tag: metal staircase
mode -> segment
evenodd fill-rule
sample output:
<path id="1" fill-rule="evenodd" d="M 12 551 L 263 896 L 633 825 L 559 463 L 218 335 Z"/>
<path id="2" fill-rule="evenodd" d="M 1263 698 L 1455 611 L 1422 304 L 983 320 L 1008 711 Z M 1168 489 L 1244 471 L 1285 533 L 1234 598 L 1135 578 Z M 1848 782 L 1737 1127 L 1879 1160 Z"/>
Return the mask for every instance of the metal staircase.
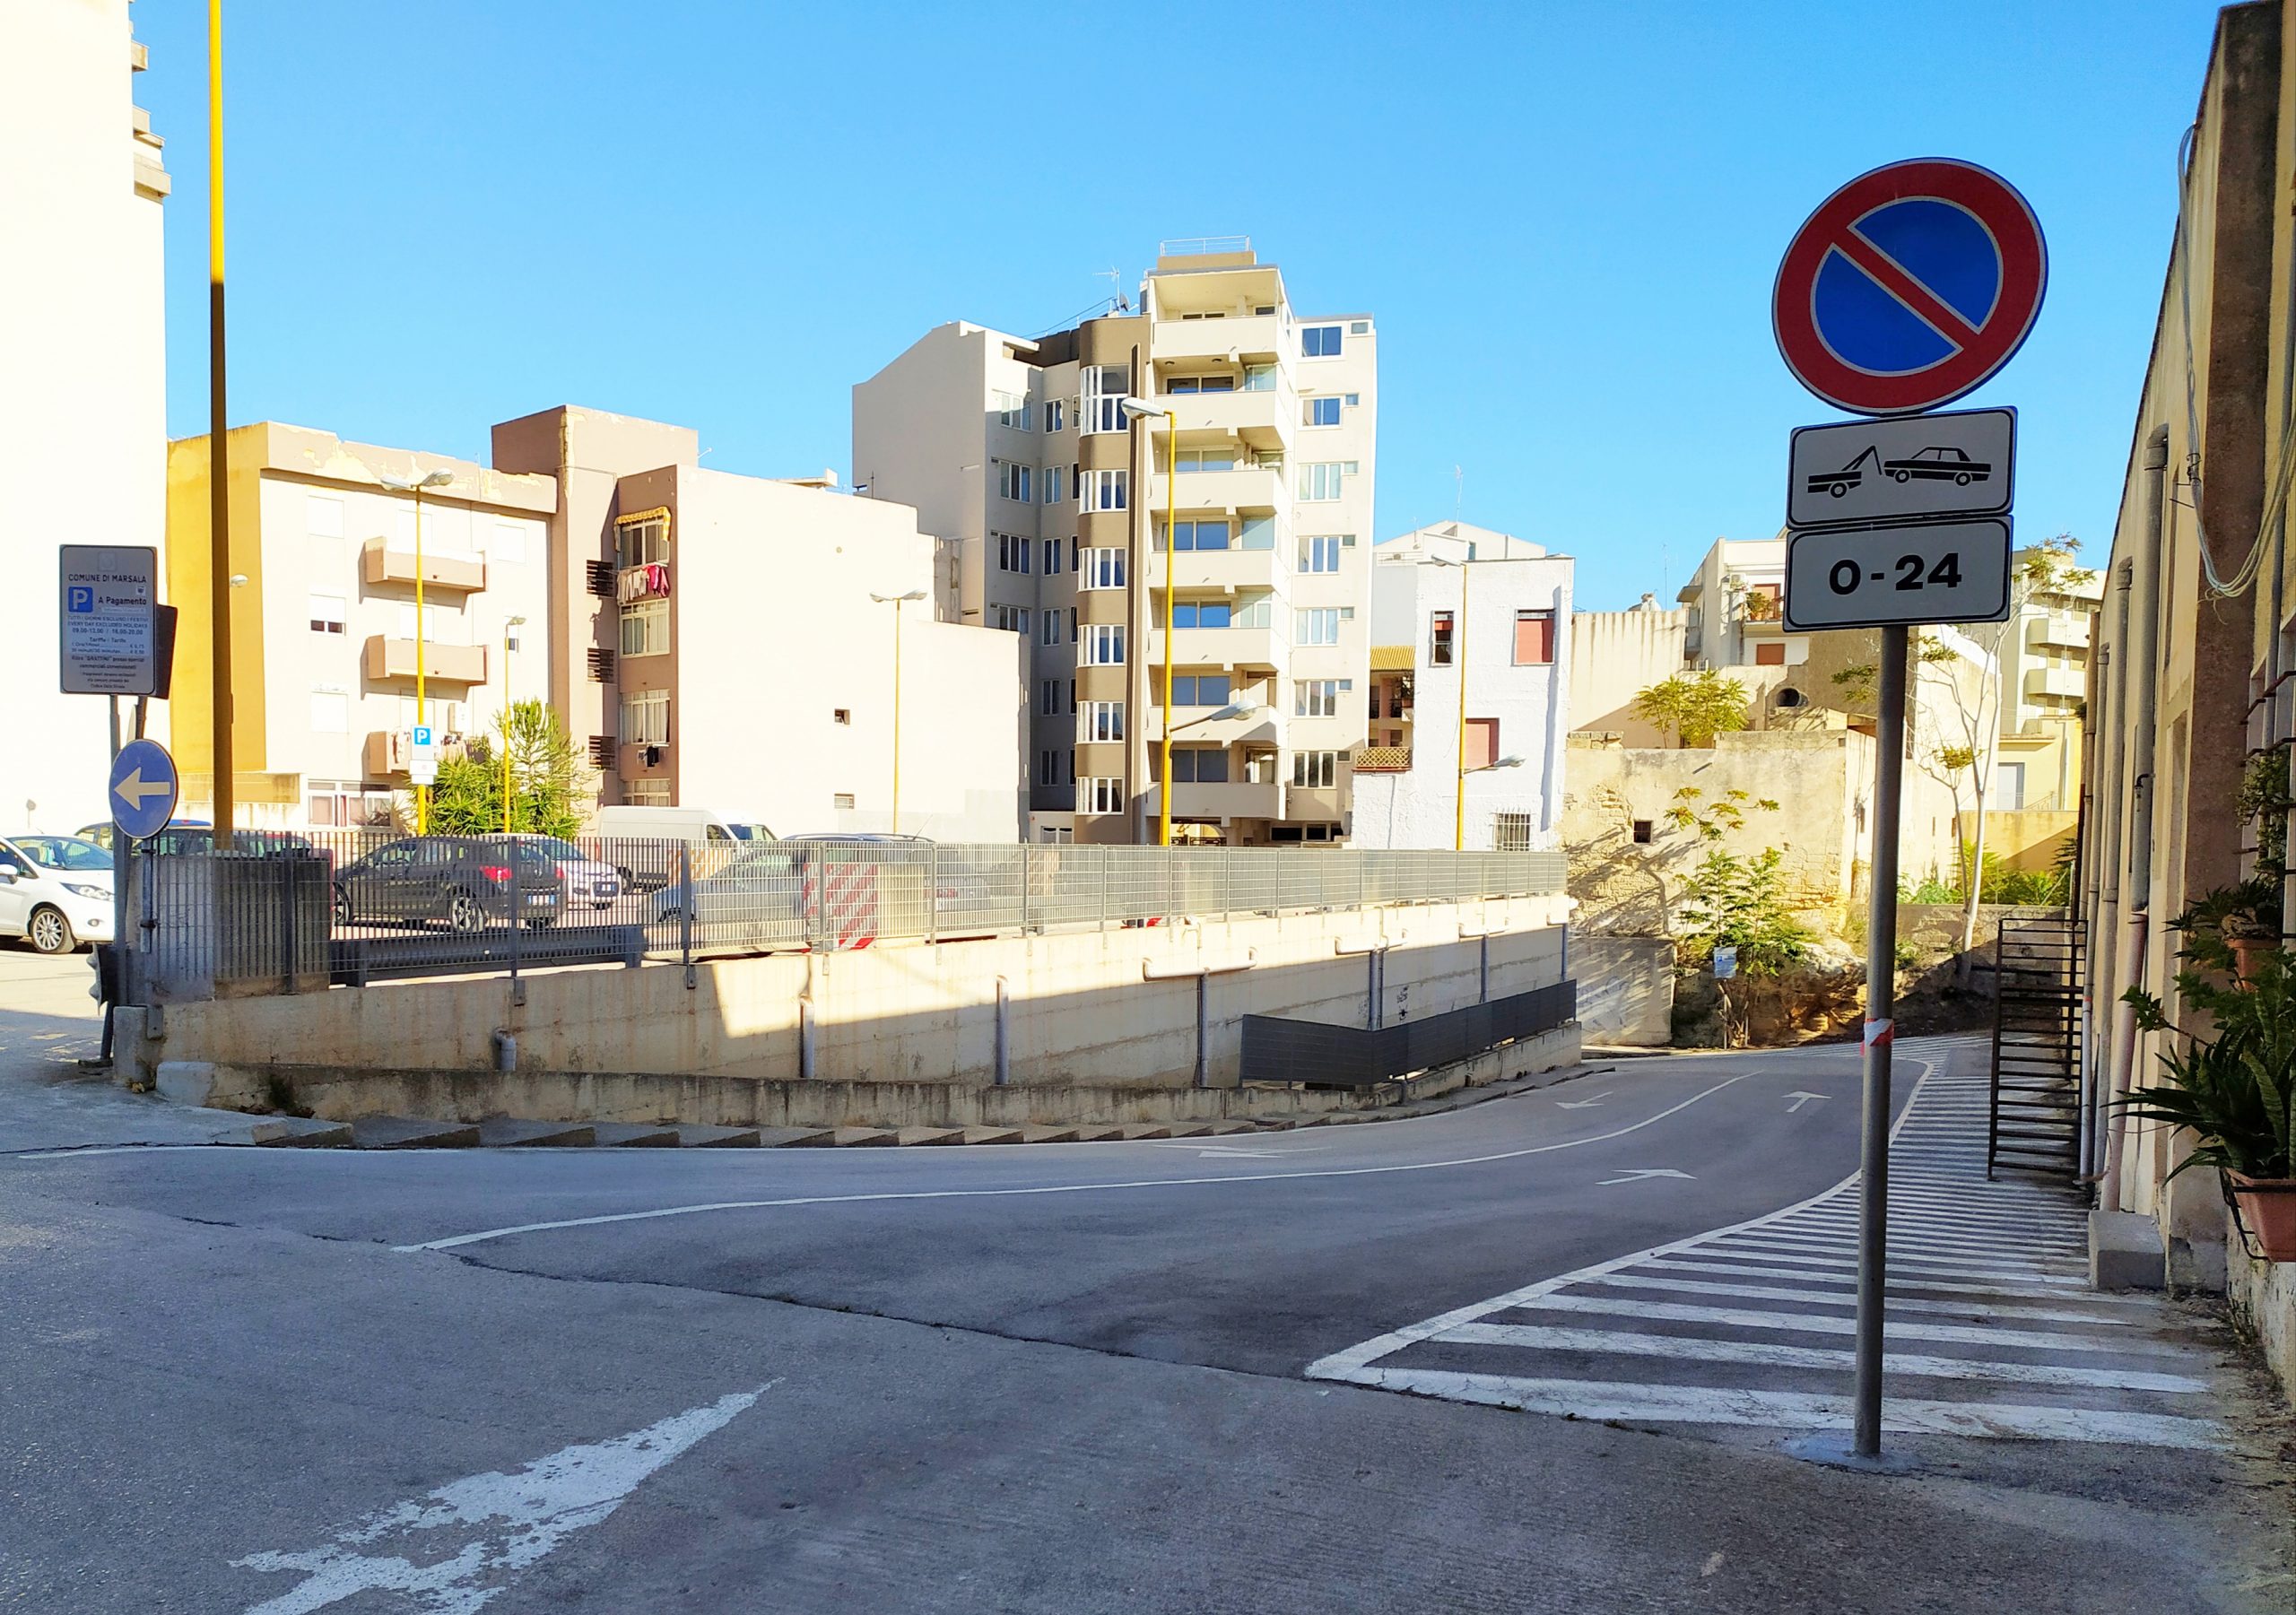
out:
<path id="1" fill-rule="evenodd" d="M 2081 926 L 2070 912 L 2048 916 L 2004 917 L 1997 931 L 1997 997 L 1992 1054 L 1987 1177 L 2002 1168 L 2076 1179 L 2079 1172 Z"/>

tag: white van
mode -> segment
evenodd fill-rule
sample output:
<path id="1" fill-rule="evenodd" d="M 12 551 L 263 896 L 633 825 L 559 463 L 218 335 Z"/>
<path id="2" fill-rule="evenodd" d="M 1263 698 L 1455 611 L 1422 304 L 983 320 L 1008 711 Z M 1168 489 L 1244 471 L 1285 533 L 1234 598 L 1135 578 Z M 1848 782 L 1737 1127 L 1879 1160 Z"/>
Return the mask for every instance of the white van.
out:
<path id="1" fill-rule="evenodd" d="M 710 809 L 634 804 L 601 807 L 592 835 L 604 844 L 600 854 L 618 867 L 628 883 L 641 890 L 658 889 L 670 879 L 678 847 L 709 850 L 695 861 L 698 870 L 705 864 L 714 868 L 744 844 L 774 840 L 770 829 L 761 823 L 732 821 Z"/>

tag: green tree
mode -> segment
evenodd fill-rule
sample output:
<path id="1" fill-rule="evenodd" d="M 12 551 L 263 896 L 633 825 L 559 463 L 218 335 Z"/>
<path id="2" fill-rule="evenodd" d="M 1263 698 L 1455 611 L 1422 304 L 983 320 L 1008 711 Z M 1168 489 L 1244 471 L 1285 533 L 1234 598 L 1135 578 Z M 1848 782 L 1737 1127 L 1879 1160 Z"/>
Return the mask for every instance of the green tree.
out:
<path id="1" fill-rule="evenodd" d="M 1714 847 L 1683 881 L 1684 899 L 1680 913 L 1682 947 L 1692 963 L 1709 962 L 1718 944 L 1735 947 L 1740 972 L 1749 975 L 1777 975 L 1805 955 L 1810 933 L 1791 916 L 1784 895 L 1780 848 L 1770 847 L 1748 859 Z"/>
<path id="2" fill-rule="evenodd" d="M 1673 733 L 1684 747 L 1709 747 L 1718 733 L 1741 731 L 1747 726 L 1748 692 L 1742 682 L 1708 669 L 1697 673 L 1674 675 L 1637 693 L 1633 706 L 1639 716 Z"/>
<path id="3" fill-rule="evenodd" d="M 595 789 L 595 777 L 582 762 L 557 713 L 543 701 L 518 701 L 494 720 L 494 735 L 473 737 L 465 754 L 441 760 L 431 794 L 430 819 L 433 830 L 460 833 L 499 833 L 504 829 L 502 749 L 508 748 L 511 827 L 516 832 L 570 837 L 578 832 L 582 816 L 578 806 Z"/>
<path id="4" fill-rule="evenodd" d="M 429 822 L 433 832 L 474 834 L 501 830 L 500 771 L 483 736 L 474 740 L 465 752 L 441 759 L 430 794 Z M 411 826 L 413 817 L 411 812 L 404 816 Z"/>

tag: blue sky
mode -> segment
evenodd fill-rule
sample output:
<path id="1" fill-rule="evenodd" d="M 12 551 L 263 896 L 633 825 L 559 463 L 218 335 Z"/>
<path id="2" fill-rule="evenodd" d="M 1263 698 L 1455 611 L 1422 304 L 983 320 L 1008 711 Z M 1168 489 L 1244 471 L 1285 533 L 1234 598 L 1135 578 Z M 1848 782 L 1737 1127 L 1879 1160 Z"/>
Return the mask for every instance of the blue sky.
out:
<path id="1" fill-rule="evenodd" d="M 1376 313 L 1382 336 L 1378 536 L 1458 514 L 1578 556 L 1580 604 L 1605 609 L 1674 586 L 1714 536 L 1767 537 L 1781 519 L 1787 429 L 1832 416 L 1787 376 L 1770 340 L 1766 300 L 1793 229 L 1838 184 L 1879 162 L 1933 153 L 1983 161 L 2026 192 L 2051 240 L 2049 300 L 2022 354 L 1969 401 L 2022 407 L 2019 531 L 2108 544 L 2174 219 L 2176 143 L 2196 108 L 2216 10 L 2210 4 L 1265 5 L 1182 14 L 990 4 L 769 4 L 706 0 L 390 0 L 387 5 L 226 0 L 231 412 L 483 460 L 491 422 L 567 401 L 695 425 L 715 467 L 783 476 L 849 466 L 849 389 L 931 326 L 960 317 L 1028 334 L 1055 326 L 1141 274 L 1161 237 L 1248 232 L 1307 311 Z M 167 216 L 170 433 L 206 429 L 204 6 L 144 0 L 135 17 L 153 64 L 139 82 L 176 181 Z M 1137 47 L 1143 71 L 1094 83 L 1091 67 Z"/>

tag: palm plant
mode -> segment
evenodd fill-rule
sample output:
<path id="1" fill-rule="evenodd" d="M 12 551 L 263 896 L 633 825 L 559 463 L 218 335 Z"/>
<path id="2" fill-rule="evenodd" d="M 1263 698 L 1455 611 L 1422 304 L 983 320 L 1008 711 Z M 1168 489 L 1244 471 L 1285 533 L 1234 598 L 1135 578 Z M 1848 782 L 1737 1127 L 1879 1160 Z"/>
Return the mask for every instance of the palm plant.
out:
<path id="1" fill-rule="evenodd" d="M 2178 1030 L 2182 1045 L 2161 1055 L 2168 1082 L 2135 1089 L 2116 1102 L 2126 1116 L 2189 1128 L 2201 1141 L 2170 1176 L 2196 1166 L 2213 1166 L 2252 1181 L 2296 1178 L 2291 1137 L 2296 1137 L 2296 959 L 2277 950 L 2254 960 L 2246 978 L 2225 985 L 2211 974 L 2187 967 L 2176 978 L 2183 1003 L 2213 1018 L 2213 1037 L 2173 1026 L 2158 998 L 2135 986 L 2124 994 L 2145 1030 Z"/>

